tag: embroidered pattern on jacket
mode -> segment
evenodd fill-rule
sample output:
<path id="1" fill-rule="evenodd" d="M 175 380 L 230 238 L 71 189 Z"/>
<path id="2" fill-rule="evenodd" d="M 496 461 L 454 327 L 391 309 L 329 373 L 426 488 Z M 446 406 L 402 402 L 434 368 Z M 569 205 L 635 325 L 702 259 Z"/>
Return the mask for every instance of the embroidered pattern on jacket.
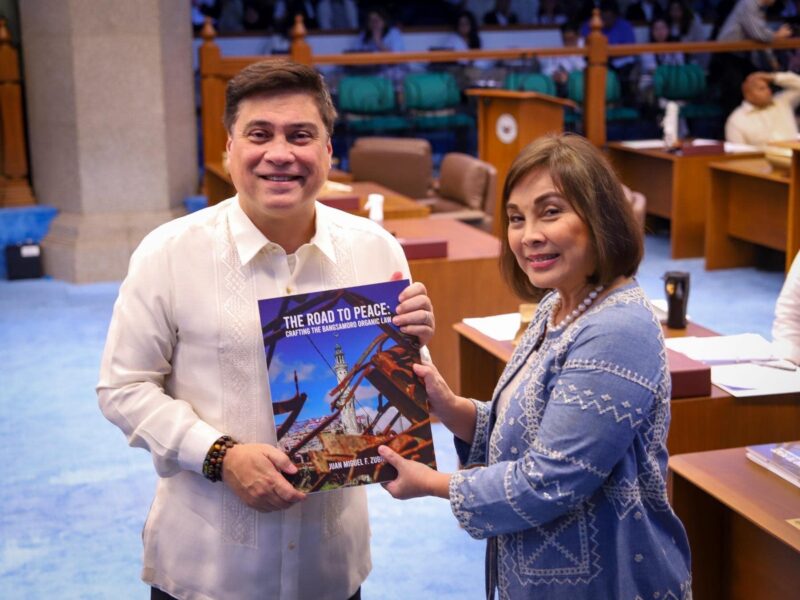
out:
<path id="1" fill-rule="evenodd" d="M 257 372 L 256 365 L 263 347 L 260 337 L 247 336 L 249 317 L 253 315 L 256 302 L 254 285 L 248 269 L 242 266 L 232 238 L 227 218 L 220 218 L 216 225 L 215 231 L 217 258 L 217 275 L 222 327 L 219 353 L 223 418 L 225 429 L 238 439 L 248 441 L 256 440 L 256 419 L 258 404 L 251 377 L 244 375 Z M 257 512 L 246 505 L 227 486 L 223 486 L 222 496 L 222 535 L 224 542 L 257 548 Z"/>
<path id="2" fill-rule="evenodd" d="M 502 573 L 515 572 L 520 579 L 532 585 L 559 583 L 573 584 L 580 583 L 588 583 L 602 571 L 598 549 L 597 535 L 599 531 L 595 526 L 594 504 L 587 502 L 583 508 L 570 511 L 555 522 L 545 527 L 533 527 L 540 535 L 540 543 L 536 548 L 524 547 L 525 538 L 522 532 L 500 538 L 501 555 L 513 557 L 512 570 L 501 568 Z M 557 552 L 565 566 L 555 567 L 549 566 L 544 563 L 546 553 L 553 550 Z"/>
<path id="3" fill-rule="evenodd" d="M 535 317 L 512 356 L 494 391 L 493 403 L 522 367 L 530 370 L 518 382 L 509 403 L 504 407 L 487 439 L 483 439 L 488 466 L 503 462 L 501 495 L 489 487 L 486 508 L 473 496 L 483 491 L 477 485 L 485 468 L 459 472 L 450 479 L 451 508 L 466 532 L 477 539 L 497 535 L 498 585 L 501 599 L 520 597 L 528 586 L 563 585 L 559 592 L 571 593 L 576 598 L 584 598 L 591 588 L 585 586 L 602 574 L 602 543 L 595 507 L 605 504 L 604 520 L 610 511 L 621 521 L 632 515 L 638 521 L 648 513 L 672 511 L 666 499 L 664 448 L 669 421 L 670 383 L 663 345 L 658 357 L 661 370 L 648 376 L 606 359 L 565 358 L 583 329 L 593 323 L 591 316 L 619 305 L 640 305 L 648 310 L 656 335 L 661 336 L 658 320 L 640 288 L 635 286 L 615 292 L 588 310 L 583 317 L 557 332 L 547 332 L 538 351 L 543 358 L 524 367 L 556 306 L 557 295 L 549 294 L 543 299 Z M 559 403 L 603 415 L 637 433 L 644 452 L 637 453 L 638 472 L 633 480 L 624 477 L 613 479 L 619 464 L 610 471 L 578 456 L 570 456 L 541 442 L 539 428 L 549 403 Z M 562 485 L 559 475 L 547 476 L 540 467 L 542 458 L 578 468 L 605 483 L 588 497 Z M 528 529 L 498 535 L 492 525 L 492 509 L 502 497 L 521 523 L 531 524 Z M 523 503 L 519 485 L 525 485 L 525 492 L 567 508 L 566 512 L 545 522 Z M 591 385 L 574 385 L 561 375 L 571 371 L 593 372 L 599 370 L 618 378 L 606 392 Z M 691 598 L 689 580 L 655 593 L 664 598 Z M 478 431 L 488 426 L 489 409 L 478 404 Z M 625 388 L 641 390 L 630 400 L 620 395 Z M 470 452 L 470 458 L 479 454 L 477 433 Z M 631 564 L 645 559 L 642 555 L 630 556 Z M 628 589 L 632 598 L 637 590 Z"/>

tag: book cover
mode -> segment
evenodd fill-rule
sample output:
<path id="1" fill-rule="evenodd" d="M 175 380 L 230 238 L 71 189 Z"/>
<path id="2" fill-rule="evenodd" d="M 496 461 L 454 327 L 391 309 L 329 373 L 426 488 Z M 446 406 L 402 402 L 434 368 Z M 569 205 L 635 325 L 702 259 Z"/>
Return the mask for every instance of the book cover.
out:
<path id="1" fill-rule="evenodd" d="M 772 450 L 773 458 L 787 470 L 800 477 L 800 442 L 796 441 L 792 442 L 786 442 L 776 445 Z"/>
<path id="2" fill-rule="evenodd" d="M 400 293 L 409 283 L 403 280 L 261 300 L 259 309 L 278 445 L 297 465 L 299 471 L 289 479 L 300 491 L 313 492 L 391 480 L 397 472 L 377 454 L 378 445 L 385 444 L 406 458 L 415 460 L 436 468 L 426 393 L 423 383 L 413 374 L 412 364 L 420 362 L 418 339 L 403 333 L 391 323 Z"/>
<path id="3" fill-rule="evenodd" d="M 773 443 L 748 446 L 746 449 L 746 456 L 754 462 L 762 466 L 789 482 L 800 487 L 800 473 L 797 472 L 797 467 L 789 460 L 780 455 L 780 451 L 776 453 L 775 450 L 790 444 Z M 796 446 L 799 442 L 793 442 L 792 444 Z"/>

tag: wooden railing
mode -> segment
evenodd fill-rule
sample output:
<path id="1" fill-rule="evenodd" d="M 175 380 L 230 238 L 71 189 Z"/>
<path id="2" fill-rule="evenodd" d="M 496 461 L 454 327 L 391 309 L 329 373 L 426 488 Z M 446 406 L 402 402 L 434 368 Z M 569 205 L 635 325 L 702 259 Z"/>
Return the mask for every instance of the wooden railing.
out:
<path id="1" fill-rule="evenodd" d="M 25 129 L 23 111 L 21 82 L 18 51 L 13 47 L 5 18 L 0 18 L 0 208 L 5 207 L 30 205 L 35 203 L 29 179 Z"/>
<path id="2" fill-rule="evenodd" d="M 595 8 L 590 24 L 590 30 L 583 48 L 524 48 L 488 50 L 418 52 L 390 52 L 314 55 L 306 39 L 306 31 L 301 17 L 297 17 L 291 33 L 290 58 L 296 62 L 317 66 L 332 65 L 342 66 L 399 64 L 418 62 L 451 62 L 485 59 L 503 60 L 528 59 L 535 57 L 578 55 L 587 58 L 584 106 L 584 135 L 598 147 L 606 144 L 605 99 L 606 76 L 609 58 L 663 52 L 707 53 L 800 48 L 800 39 L 781 40 L 768 44 L 753 42 L 693 42 L 677 43 L 609 45 L 603 33 L 599 10 Z M 219 47 L 214 41 L 216 34 L 208 19 L 202 33 L 203 43 L 199 46 L 204 156 L 207 163 L 221 164 L 227 135 L 222 125 L 226 82 L 247 65 L 266 58 L 262 56 L 223 57 Z"/>

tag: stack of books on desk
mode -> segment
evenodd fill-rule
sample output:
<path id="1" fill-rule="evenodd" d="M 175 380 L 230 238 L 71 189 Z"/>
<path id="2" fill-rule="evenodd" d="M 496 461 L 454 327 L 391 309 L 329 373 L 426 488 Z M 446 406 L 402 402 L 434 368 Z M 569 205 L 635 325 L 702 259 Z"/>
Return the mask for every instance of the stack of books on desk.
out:
<path id="1" fill-rule="evenodd" d="M 746 457 L 764 467 L 793 484 L 800 487 L 800 441 L 757 445 L 746 447 Z"/>

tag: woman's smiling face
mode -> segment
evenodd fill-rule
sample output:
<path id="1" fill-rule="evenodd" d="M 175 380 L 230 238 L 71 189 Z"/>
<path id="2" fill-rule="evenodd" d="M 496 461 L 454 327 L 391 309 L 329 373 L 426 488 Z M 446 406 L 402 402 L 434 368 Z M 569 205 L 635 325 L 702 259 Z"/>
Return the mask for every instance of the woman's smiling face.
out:
<path id="1" fill-rule="evenodd" d="M 518 263 L 534 286 L 544 289 L 557 289 L 564 299 L 578 294 L 585 289 L 587 278 L 596 270 L 596 260 L 589 229 L 572 205 L 557 189 L 547 169 L 538 169 L 525 176 L 512 190 L 506 208 L 509 222 L 508 229 L 508 241 Z"/>

